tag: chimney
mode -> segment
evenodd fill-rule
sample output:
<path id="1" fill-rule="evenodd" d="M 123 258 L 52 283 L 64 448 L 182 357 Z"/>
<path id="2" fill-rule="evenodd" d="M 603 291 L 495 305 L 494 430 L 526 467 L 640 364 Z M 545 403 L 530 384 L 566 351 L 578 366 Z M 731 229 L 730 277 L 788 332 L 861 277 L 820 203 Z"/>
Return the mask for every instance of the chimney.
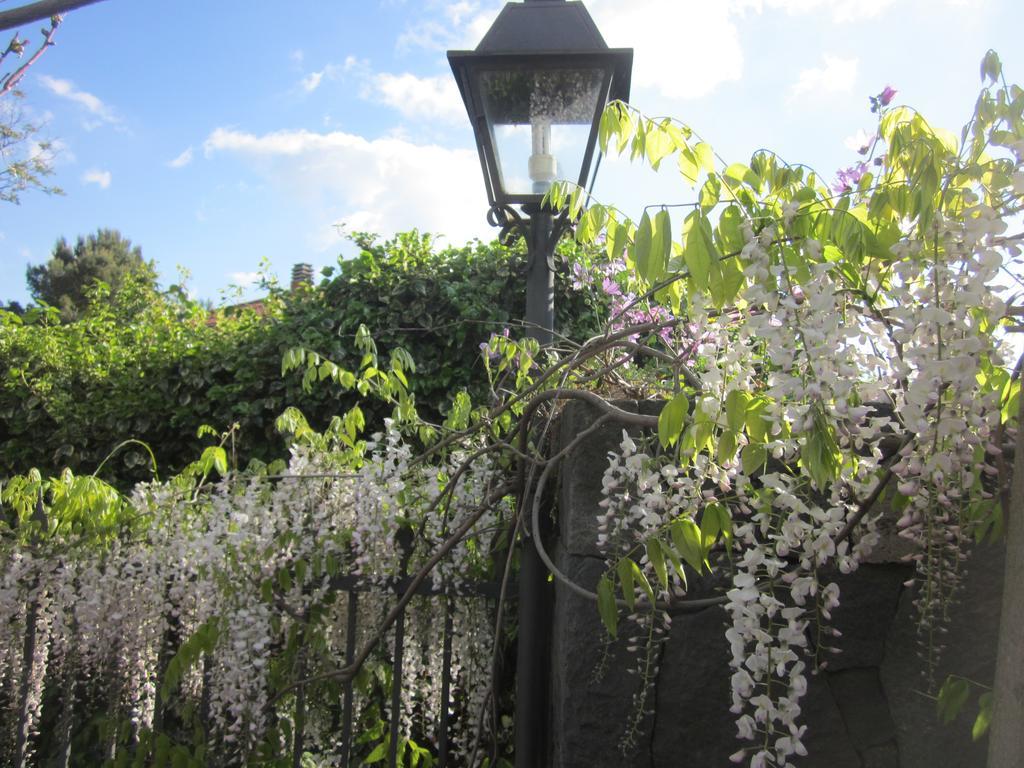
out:
<path id="1" fill-rule="evenodd" d="M 304 263 L 298 263 L 293 266 L 291 281 L 291 291 L 297 291 L 302 286 L 311 286 L 313 278 L 313 270 L 312 265 Z"/>

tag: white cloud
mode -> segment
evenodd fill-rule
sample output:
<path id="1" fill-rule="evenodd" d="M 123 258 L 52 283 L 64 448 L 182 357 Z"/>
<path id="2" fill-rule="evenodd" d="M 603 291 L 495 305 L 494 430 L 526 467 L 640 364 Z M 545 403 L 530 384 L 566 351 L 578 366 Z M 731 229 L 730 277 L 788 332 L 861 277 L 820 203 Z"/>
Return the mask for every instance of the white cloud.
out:
<path id="1" fill-rule="evenodd" d="M 491 25 L 505 3 L 489 0 L 482 5 L 478 0 L 457 0 L 453 2 L 429 2 L 428 7 L 438 13 L 440 18 L 419 18 L 412 22 L 399 37 L 397 43 L 397 49 L 420 48 L 431 51 L 442 51 L 448 49 L 474 49 Z"/>
<path id="2" fill-rule="evenodd" d="M 108 171 L 103 171 L 96 169 L 92 169 L 85 172 L 81 178 L 82 184 L 95 184 L 102 189 L 109 189 L 112 179 L 112 174 Z"/>
<path id="3" fill-rule="evenodd" d="M 857 78 L 859 62 L 856 58 L 843 58 L 825 54 L 822 67 L 805 69 L 799 73 L 798 80 L 790 89 L 791 98 L 797 98 L 809 95 L 817 95 L 848 92 L 852 90 Z"/>
<path id="4" fill-rule="evenodd" d="M 741 12 L 749 9 L 761 14 L 765 9 L 782 11 L 790 15 L 800 15 L 821 9 L 831 11 L 833 19 L 836 23 L 863 21 L 875 18 L 896 4 L 896 0 L 733 0 L 735 8 Z"/>
<path id="5" fill-rule="evenodd" d="M 668 99 L 691 99 L 706 96 L 723 83 L 738 80 L 742 75 L 744 58 L 731 3 L 725 1 L 683 0 L 667 3 L 662 0 L 634 0 L 626 4 L 619 0 L 593 0 L 587 4 L 595 21 L 609 45 L 613 47 L 631 47 L 635 49 L 632 81 L 635 88 L 650 88 Z"/>
<path id="6" fill-rule="evenodd" d="M 878 17 L 895 4 L 895 0 L 842 0 L 832 3 L 833 15 L 836 22 L 852 22 L 870 20 Z"/>
<path id="7" fill-rule="evenodd" d="M 381 102 L 398 110 L 405 117 L 411 119 L 442 120 L 452 122 L 464 122 L 466 118 L 465 109 L 455 81 L 450 74 L 436 77 L 419 77 L 409 73 L 397 74 L 381 73 L 372 76 L 368 79 L 364 93 L 366 97 Z"/>
<path id="8" fill-rule="evenodd" d="M 302 88 L 307 92 L 311 92 L 317 89 L 323 80 L 325 73 L 324 71 L 310 73 L 303 78 L 300 83 Z"/>
<path id="9" fill-rule="evenodd" d="M 743 53 L 734 19 L 737 0 L 675 0 L 670 3 L 663 0 L 589 0 L 587 7 L 609 45 L 613 47 L 631 47 L 635 49 L 633 83 L 635 87 L 652 89 L 670 99 L 698 98 L 710 93 L 723 83 L 740 79 L 743 67 Z M 398 48 L 415 46 L 437 51 L 452 48 L 473 49 L 485 35 L 504 4 L 489 0 L 485 2 L 448 2 L 439 5 L 441 19 L 419 19 L 399 39 Z"/>
<path id="10" fill-rule="evenodd" d="M 172 160 L 167 162 L 168 167 L 176 169 L 182 168 L 188 165 L 192 162 L 194 156 L 193 147 L 189 146 L 180 154 Z"/>
<path id="11" fill-rule="evenodd" d="M 43 86 L 56 95 L 65 98 L 82 107 L 91 115 L 97 119 L 98 123 L 87 124 L 86 127 L 95 127 L 99 124 L 110 124 L 115 125 L 121 122 L 114 110 L 103 102 L 100 98 L 88 92 L 76 89 L 73 82 L 44 75 L 40 75 L 39 80 Z"/>
<path id="12" fill-rule="evenodd" d="M 300 80 L 299 86 L 307 93 L 311 93 L 318 89 L 325 81 L 337 80 L 346 74 L 353 72 L 368 72 L 369 68 L 368 62 L 349 55 L 341 65 L 330 63 L 326 64 L 321 70 L 308 73 Z"/>
<path id="13" fill-rule="evenodd" d="M 257 284 L 261 278 L 260 272 L 233 272 L 228 275 L 231 283 L 245 289 L 249 288 Z"/>
<path id="14" fill-rule="evenodd" d="M 477 155 L 473 150 L 447 148 L 390 137 L 373 139 L 338 131 L 321 133 L 304 130 L 281 131 L 259 135 L 220 127 L 209 135 L 203 146 L 208 158 L 223 154 L 237 156 L 266 177 L 271 185 L 306 203 L 307 211 L 320 206 L 314 231 L 333 234 L 331 223 L 343 223 L 351 230 L 364 230 L 387 234 L 412 228 L 443 233 L 457 242 L 476 236 L 494 236 L 485 223 L 485 200 Z M 313 235 L 316 245 L 326 249 L 337 245 L 336 235 L 329 240 Z"/>
<path id="15" fill-rule="evenodd" d="M 477 12 L 479 8 L 479 3 L 468 0 L 457 0 L 446 5 L 444 9 L 444 13 L 451 25 L 457 26 L 466 18 Z"/>

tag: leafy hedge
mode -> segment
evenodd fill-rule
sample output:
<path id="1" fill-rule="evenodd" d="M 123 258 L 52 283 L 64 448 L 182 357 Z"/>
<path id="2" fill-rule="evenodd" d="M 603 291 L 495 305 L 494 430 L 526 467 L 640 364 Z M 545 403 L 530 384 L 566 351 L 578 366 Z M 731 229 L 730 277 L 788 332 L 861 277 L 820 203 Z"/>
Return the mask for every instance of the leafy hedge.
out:
<path id="1" fill-rule="evenodd" d="M 78 322 L 60 325 L 52 312 L 38 311 L 21 318 L 0 311 L 0 479 L 36 467 L 48 473 L 65 466 L 90 473 L 126 438 L 135 438 L 151 446 L 161 473 L 175 472 L 197 457 L 205 441 L 196 434 L 204 423 L 223 431 L 238 424 L 229 445 L 240 466 L 252 459 L 267 461 L 281 457 L 286 446 L 273 425 L 286 406 L 297 406 L 317 429 L 351 406 L 355 398 L 325 386 L 304 393 L 299 375 L 281 377 L 283 351 L 302 345 L 346 367 L 359 367 L 352 339 L 361 324 L 366 325 L 383 353 L 400 345 L 411 352 L 418 369 L 411 383 L 421 415 L 439 418 L 460 389 L 481 396 L 486 383 L 479 345 L 522 315 L 525 289 L 523 249 L 480 243 L 434 251 L 431 237 L 409 232 L 383 244 L 359 235 L 360 254 L 327 274 L 318 286 L 293 293 L 273 289 L 264 303 L 266 313 L 222 311 L 211 324 L 208 312 L 176 288 L 162 294 L 140 284 L 129 285 L 111 297 L 101 284 L 88 312 Z M 596 331 L 607 312 L 602 296 L 573 289 L 562 275 L 556 285 L 557 329 L 578 340 Z M 152 476 L 145 449 L 129 445 L 104 467 L 104 476 L 122 486 Z M 371 427 L 383 414 L 367 413 Z"/>

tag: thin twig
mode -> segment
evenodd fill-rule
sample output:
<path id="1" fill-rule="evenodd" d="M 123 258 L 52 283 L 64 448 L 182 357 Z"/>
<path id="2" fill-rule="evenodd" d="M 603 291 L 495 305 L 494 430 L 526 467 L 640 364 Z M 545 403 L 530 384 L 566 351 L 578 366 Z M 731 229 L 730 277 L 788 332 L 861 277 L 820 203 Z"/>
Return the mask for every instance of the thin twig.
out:
<path id="1" fill-rule="evenodd" d="M 495 504 L 514 490 L 512 484 L 504 484 L 471 513 L 459 527 L 426 562 L 411 580 L 406 590 L 353 660 L 348 666 L 296 681 L 286 686 L 275 695 L 272 701 L 274 703 L 298 688 L 328 680 L 338 680 L 344 683 L 353 679 L 388 630 L 396 621 L 431 572 L 463 539 L 484 514 Z"/>

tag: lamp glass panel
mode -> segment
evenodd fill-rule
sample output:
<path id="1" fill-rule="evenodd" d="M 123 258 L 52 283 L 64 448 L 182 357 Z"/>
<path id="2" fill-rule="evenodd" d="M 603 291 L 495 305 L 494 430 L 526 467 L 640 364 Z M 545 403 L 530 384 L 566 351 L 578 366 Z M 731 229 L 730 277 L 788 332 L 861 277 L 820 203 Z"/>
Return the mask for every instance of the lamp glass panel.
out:
<path id="1" fill-rule="evenodd" d="M 603 95 L 604 72 L 601 68 L 545 70 L 527 69 L 480 72 L 480 87 L 486 118 L 493 131 L 494 142 L 504 193 L 510 195 L 544 194 L 554 180 L 578 182 L 593 122 Z"/>

